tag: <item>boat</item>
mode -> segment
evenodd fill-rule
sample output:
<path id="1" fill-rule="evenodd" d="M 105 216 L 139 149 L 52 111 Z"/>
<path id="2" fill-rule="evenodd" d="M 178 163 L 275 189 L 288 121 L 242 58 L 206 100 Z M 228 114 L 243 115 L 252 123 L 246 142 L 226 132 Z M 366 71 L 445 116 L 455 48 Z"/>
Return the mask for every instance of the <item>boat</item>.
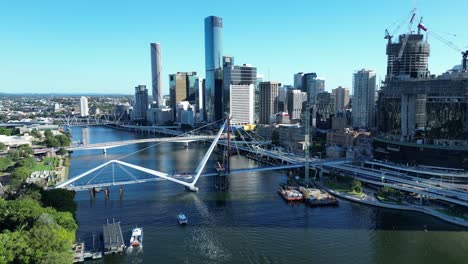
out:
<path id="1" fill-rule="evenodd" d="M 138 248 L 142 247 L 143 235 L 143 229 L 141 228 L 135 227 L 132 231 L 132 236 L 130 240 L 130 246 L 134 248 Z"/>
<path id="2" fill-rule="evenodd" d="M 296 190 L 285 189 L 280 187 L 278 190 L 278 192 L 282 197 L 285 200 L 289 202 L 294 201 L 303 201 L 303 194 Z"/>
<path id="3" fill-rule="evenodd" d="M 188 220 L 186 216 L 184 215 L 186 214 L 180 213 L 179 213 L 177 217 L 178 221 L 180 225 L 186 225 L 188 222 Z"/>

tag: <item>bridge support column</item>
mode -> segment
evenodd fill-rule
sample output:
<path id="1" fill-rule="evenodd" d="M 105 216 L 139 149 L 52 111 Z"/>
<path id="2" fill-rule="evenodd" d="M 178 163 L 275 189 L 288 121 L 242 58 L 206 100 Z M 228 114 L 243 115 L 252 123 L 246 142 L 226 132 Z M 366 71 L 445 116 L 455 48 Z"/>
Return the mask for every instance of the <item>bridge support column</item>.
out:
<path id="1" fill-rule="evenodd" d="M 105 147 L 103 150 L 103 154 L 106 154 L 107 153 L 107 149 Z"/>
<path id="2" fill-rule="evenodd" d="M 192 192 L 198 192 L 199 188 L 195 186 L 186 186 L 186 189 Z"/>

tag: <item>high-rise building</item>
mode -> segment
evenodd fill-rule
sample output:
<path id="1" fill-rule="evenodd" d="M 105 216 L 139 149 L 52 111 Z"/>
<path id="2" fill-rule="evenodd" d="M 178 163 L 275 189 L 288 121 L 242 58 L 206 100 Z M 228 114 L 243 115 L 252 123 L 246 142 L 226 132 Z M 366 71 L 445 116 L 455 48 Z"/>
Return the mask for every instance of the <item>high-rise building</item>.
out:
<path id="1" fill-rule="evenodd" d="M 304 74 L 303 72 L 299 72 L 299 73 L 294 74 L 294 85 L 295 89 L 303 90 L 302 89 L 302 79 Z"/>
<path id="2" fill-rule="evenodd" d="M 314 105 L 315 104 L 317 95 L 325 90 L 325 80 L 320 78 L 318 78 L 316 73 L 305 73 L 302 78 L 302 90 L 303 92 L 307 92 L 310 105 Z"/>
<path id="3" fill-rule="evenodd" d="M 353 74 L 353 92 L 352 115 L 352 123 L 354 127 L 365 127 L 367 128 L 374 127 L 375 113 L 375 106 L 376 84 L 376 75 L 374 71 L 363 69 Z"/>
<path id="4" fill-rule="evenodd" d="M 170 74 L 169 77 L 170 102 L 170 107 L 174 109 L 174 114 L 176 114 L 176 107 L 178 102 L 185 101 L 189 102 L 191 104 L 195 103 L 195 96 L 197 73 L 195 72 L 178 72 L 175 74 Z"/>
<path id="5" fill-rule="evenodd" d="M 205 120 L 205 107 L 204 103 L 205 93 L 205 79 L 201 78 L 197 78 L 195 81 L 195 99 L 196 111 L 197 121 L 201 122 Z"/>
<path id="6" fill-rule="evenodd" d="M 152 43 L 150 44 L 151 56 L 152 81 L 152 92 L 153 100 L 156 102 L 155 107 L 156 108 L 162 107 L 162 85 L 161 70 L 162 66 L 161 63 L 161 48 L 159 43 Z"/>
<path id="7" fill-rule="evenodd" d="M 223 25 L 221 17 L 211 16 L 205 18 L 204 22 L 205 28 L 205 68 L 206 72 L 205 81 L 205 111 L 208 123 L 210 122 L 221 119 L 223 114 L 222 111 L 222 89 L 223 91 L 222 82 L 222 29 Z"/>
<path id="8" fill-rule="evenodd" d="M 260 82 L 260 99 L 259 97 L 260 104 L 259 109 L 260 107 L 259 124 L 270 124 L 271 119 L 278 111 L 278 100 L 279 88 L 281 84 L 277 82 L 267 82 Z"/>
<path id="9" fill-rule="evenodd" d="M 339 86 L 338 88 L 332 90 L 332 93 L 335 99 L 335 111 L 337 111 L 345 109 L 349 107 L 349 103 L 350 99 L 349 94 L 349 89 Z"/>
<path id="10" fill-rule="evenodd" d="M 316 127 L 320 129 L 331 129 L 332 127 L 332 117 L 334 116 L 335 112 L 335 99 L 333 95 L 333 94 L 326 92 L 322 92 L 317 95 L 316 102 Z"/>
<path id="11" fill-rule="evenodd" d="M 392 43 L 391 38 L 389 38 L 386 51 L 387 55 L 387 74 L 386 79 L 416 79 L 427 78 L 429 75 L 428 64 L 428 60 L 430 52 L 430 47 L 427 41 L 424 40 L 424 36 L 421 34 L 412 34 L 406 35 L 400 35 L 398 43 Z"/>
<path id="12" fill-rule="evenodd" d="M 279 89 L 278 93 L 278 112 L 286 112 L 287 110 L 287 103 L 286 99 L 287 91 L 287 87 L 283 86 L 282 85 Z"/>
<path id="13" fill-rule="evenodd" d="M 263 82 L 264 76 L 265 75 L 261 74 L 257 73 L 255 89 L 255 102 L 254 117 L 254 121 L 256 124 L 259 120 L 260 106 L 259 97 L 260 99 L 260 90 L 259 92 L 260 83 Z"/>
<path id="14" fill-rule="evenodd" d="M 145 85 L 139 85 L 135 87 L 135 99 L 133 109 L 133 120 L 139 121 L 146 120 L 146 116 L 148 107 L 148 91 Z"/>
<path id="15" fill-rule="evenodd" d="M 229 67 L 234 66 L 234 57 L 230 56 L 223 56 L 223 68 L 225 67 Z"/>
<path id="16" fill-rule="evenodd" d="M 87 97 L 82 96 L 80 99 L 80 113 L 81 117 L 85 117 L 89 116 L 89 112 L 88 101 Z"/>
<path id="17" fill-rule="evenodd" d="M 291 123 L 298 122 L 299 122 L 301 118 L 301 114 L 304 107 L 304 105 L 307 100 L 307 93 L 303 92 L 299 89 L 295 89 L 291 90 L 287 90 L 287 108 L 289 116 Z"/>
<path id="18" fill-rule="evenodd" d="M 229 66 L 229 64 L 225 64 L 223 71 L 223 103 L 224 109 L 223 111 L 225 114 L 230 113 L 232 117 L 232 122 L 235 124 L 254 124 L 255 93 L 255 89 L 257 73 L 256 67 L 252 67 L 251 65 L 245 64 L 241 66 Z"/>

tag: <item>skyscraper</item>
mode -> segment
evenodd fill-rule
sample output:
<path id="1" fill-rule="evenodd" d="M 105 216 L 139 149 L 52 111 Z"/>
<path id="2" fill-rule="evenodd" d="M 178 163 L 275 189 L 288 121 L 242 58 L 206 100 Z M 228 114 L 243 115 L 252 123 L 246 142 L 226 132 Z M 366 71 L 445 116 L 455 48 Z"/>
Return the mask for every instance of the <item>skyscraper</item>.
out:
<path id="1" fill-rule="evenodd" d="M 223 114 L 222 99 L 222 44 L 222 28 L 223 26 L 221 17 L 211 16 L 205 18 L 204 22 L 205 24 L 205 68 L 206 72 L 205 87 L 205 104 L 207 121 L 211 122 L 222 118 Z"/>
<path id="2" fill-rule="evenodd" d="M 139 121 L 146 120 L 146 116 L 148 107 L 148 91 L 145 85 L 139 85 L 135 87 L 135 100 L 133 108 L 133 120 L 135 120 Z"/>
<path id="3" fill-rule="evenodd" d="M 232 116 L 232 122 L 235 124 L 254 124 L 255 95 L 255 89 L 257 73 L 257 68 L 247 64 L 241 66 L 237 66 L 225 64 L 223 71 L 223 99 L 224 113 L 230 113 Z"/>
<path id="4" fill-rule="evenodd" d="M 375 112 L 376 75 L 374 71 L 363 69 L 353 74 L 353 92 L 352 115 L 352 123 L 354 127 L 364 127 L 369 128 L 374 126 Z"/>
<path id="5" fill-rule="evenodd" d="M 315 104 L 316 102 L 316 98 L 318 94 L 324 92 L 325 88 L 325 80 L 318 78 L 316 73 L 305 73 L 302 78 L 302 90 L 303 92 L 307 92 L 308 95 L 308 99 L 311 106 Z"/>
<path id="6" fill-rule="evenodd" d="M 300 120 L 302 111 L 305 105 L 304 104 L 307 100 L 307 93 L 300 91 L 302 90 L 296 89 L 291 89 L 287 91 L 287 109 L 289 116 L 291 122 L 299 122 Z"/>
<path id="7" fill-rule="evenodd" d="M 195 81 L 195 101 L 197 117 L 197 121 L 201 122 L 205 120 L 205 106 L 204 102 L 205 94 L 205 79 L 201 78 L 197 78 Z"/>
<path id="8" fill-rule="evenodd" d="M 152 79 L 152 93 L 153 99 L 156 103 L 156 108 L 162 107 L 162 86 L 161 81 L 162 83 L 161 76 L 161 48 L 159 43 L 150 43 L 151 57 Z"/>
<path id="9" fill-rule="evenodd" d="M 334 95 L 335 101 L 335 111 L 343 110 L 344 109 L 348 108 L 349 104 L 349 89 L 339 86 L 338 88 L 332 90 L 332 94 Z"/>
<path id="10" fill-rule="evenodd" d="M 254 117 L 254 121 L 256 124 L 259 120 L 260 106 L 259 98 L 260 98 L 259 86 L 260 88 L 260 83 L 263 82 L 264 76 L 263 74 L 257 73 L 255 89 L 255 98 Z"/>
<path id="11" fill-rule="evenodd" d="M 170 106 L 174 111 L 174 115 L 177 111 L 176 110 L 177 103 L 183 101 L 187 101 L 191 104 L 195 104 L 195 96 L 197 73 L 195 72 L 178 72 L 175 74 L 170 74 L 169 77 L 170 102 Z"/>
<path id="12" fill-rule="evenodd" d="M 81 117 L 85 117 L 89 116 L 89 112 L 88 101 L 87 97 L 82 96 L 80 99 L 80 113 Z"/>
<path id="13" fill-rule="evenodd" d="M 303 90 L 302 89 L 302 79 L 304 74 L 303 72 L 299 72 L 299 73 L 294 74 L 294 85 L 295 89 Z"/>
<path id="14" fill-rule="evenodd" d="M 274 115 L 278 112 L 278 100 L 279 88 L 281 84 L 277 82 L 260 82 L 260 97 L 259 99 L 260 103 L 260 107 L 259 124 L 270 124 L 270 117 Z"/>

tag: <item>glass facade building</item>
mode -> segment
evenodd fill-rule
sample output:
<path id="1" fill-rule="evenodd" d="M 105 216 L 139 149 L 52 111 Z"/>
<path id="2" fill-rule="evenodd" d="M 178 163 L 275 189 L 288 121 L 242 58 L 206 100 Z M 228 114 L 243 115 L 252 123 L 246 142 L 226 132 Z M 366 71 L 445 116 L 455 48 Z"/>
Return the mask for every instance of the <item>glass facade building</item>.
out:
<path id="1" fill-rule="evenodd" d="M 222 63 L 223 59 L 222 52 L 222 17 L 210 16 L 205 18 L 204 25 L 205 23 L 205 68 L 206 72 L 205 83 L 205 99 L 206 115 L 208 123 L 222 118 L 223 114 L 222 99 Z"/>

